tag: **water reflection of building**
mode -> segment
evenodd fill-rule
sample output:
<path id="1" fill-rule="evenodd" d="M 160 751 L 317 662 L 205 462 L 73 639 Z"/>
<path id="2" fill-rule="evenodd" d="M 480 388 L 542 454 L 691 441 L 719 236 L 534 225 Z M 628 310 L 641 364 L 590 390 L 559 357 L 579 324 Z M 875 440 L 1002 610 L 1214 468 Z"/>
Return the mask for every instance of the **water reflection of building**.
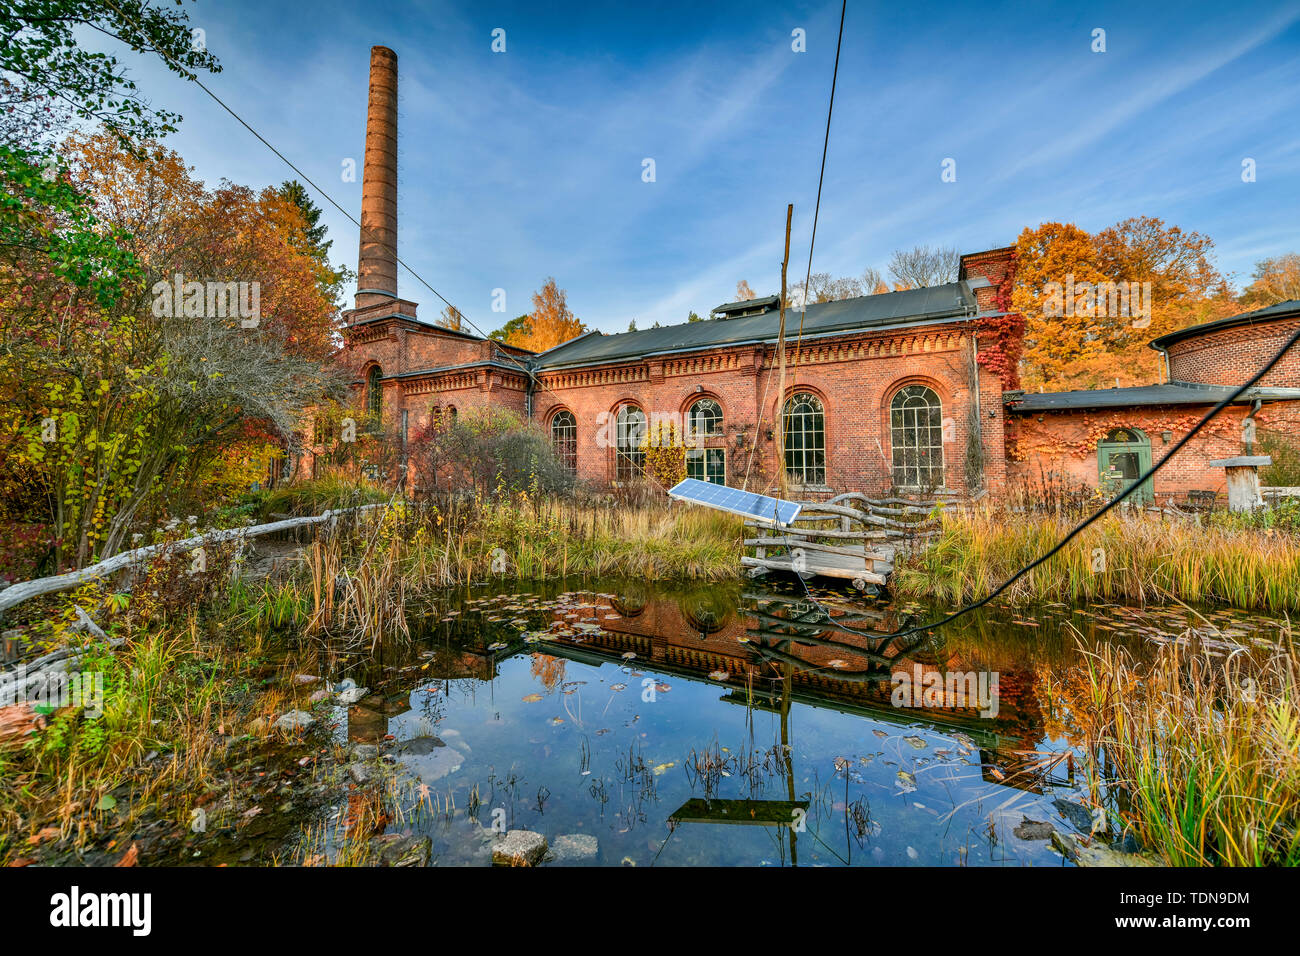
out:
<path id="1" fill-rule="evenodd" d="M 907 624 L 892 607 L 833 608 L 833 624 L 818 606 L 793 594 L 755 589 L 741 592 L 721 585 L 668 596 L 653 595 L 635 587 L 616 595 L 576 593 L 552 612 L 550 651 L 594 662 L 622 661 L 629 652 L 645 667 L 706 680 L 725 671 L 726 678 L 713 680 L 732 689 L 723 699 L 767 709 L 781 706 L 782 684 L 788 677 L 791 697 L 797 702 L 867 715 L 894 723 L 922 722 L 963 730 L 982 747 L 1031 749 L 1041 737 L 1043 724 L 1031 672 L 999 672 L 996 716 L 982 716 L 978 700 L 957 700 L 947 696 L 927 707 L 899 708 L 890 700 L 895 672 L 938 676 L 975 670 L 939 636 L 889 637 Z"/>

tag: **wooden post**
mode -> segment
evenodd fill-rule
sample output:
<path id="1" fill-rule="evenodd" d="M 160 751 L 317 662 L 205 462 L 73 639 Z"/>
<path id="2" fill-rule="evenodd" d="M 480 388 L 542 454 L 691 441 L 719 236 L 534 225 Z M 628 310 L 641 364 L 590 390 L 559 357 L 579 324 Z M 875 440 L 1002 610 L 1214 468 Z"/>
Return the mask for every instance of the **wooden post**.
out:
<path id="1" fill-rule="evenodd" d="M 785 233 L 784 255 L 781 272 L 781 286 L 778 342 L 779 384 L 775 420 L 775 429 L 777 440 L 777 465 L 779 496 L 783 498 L 787 497 L 787 477 L 785 465 L 784 399 L 786 369 L 785 318 L 787 291 L 787 274 L 793 205 L 788 203 Z M 807 296 L 807 288 L 803 293 Z"/>

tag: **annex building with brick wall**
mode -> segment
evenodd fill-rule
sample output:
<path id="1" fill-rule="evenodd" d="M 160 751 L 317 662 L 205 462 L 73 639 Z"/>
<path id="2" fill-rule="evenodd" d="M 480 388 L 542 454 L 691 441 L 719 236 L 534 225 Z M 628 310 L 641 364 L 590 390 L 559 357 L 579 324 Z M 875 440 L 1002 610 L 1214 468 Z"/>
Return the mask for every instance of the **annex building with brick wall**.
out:
<path id="1" fill-rule="evenodd" d="M 1300 301 L 1290 301 L 1176 331 L 1149 343 L 1163 355 L 1164 384 L 1135 387 L 1033 394 L 1010 392 L 1005 396 L 1007 415 L 1008 476 L 1037 486 L 1059 480 L 1076 487 L 1099 487 L 1109 475 L 1120 480 L 1135 478 L 1174 445 L 1207 413 L 1257 373 L 1300 327 Z M 1264 435 L 1282 436 L 1300 444 L 1300 354 L 1293 348 L 1272 370 L 1209 423 L 1138 494 L 1145 502 L 1183 501 L 1190 492 L 1224 492 L 1226 472 L 1210 463 L 1244 453 Z"/>

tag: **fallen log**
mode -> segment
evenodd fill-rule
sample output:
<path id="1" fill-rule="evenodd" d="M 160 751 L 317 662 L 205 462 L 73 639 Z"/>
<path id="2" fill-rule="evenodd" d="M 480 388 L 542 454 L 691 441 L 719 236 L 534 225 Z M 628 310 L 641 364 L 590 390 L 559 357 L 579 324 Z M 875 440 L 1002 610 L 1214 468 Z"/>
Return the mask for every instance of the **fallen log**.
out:
<path id="1" fill-rule="evenodd" d="M 163 545 L 151 545 L 118 554 L 98 563 L 72 572 L 18 583 L 0 591 L 0 614 L 22 602 L 41 595 L 76 588 L 90 581 L 116 573 L 139 561 L 146 560 L 166 548 L 183 553 L 204 545 L 266 535 L 301 527 L 336 521 L 339 516 L 352 512 L 361 512 L 385 506 L 382 502 L 338 511 L 328 510 L 320 515 L 295 518 L 242 528 L 222 529 Z"/>

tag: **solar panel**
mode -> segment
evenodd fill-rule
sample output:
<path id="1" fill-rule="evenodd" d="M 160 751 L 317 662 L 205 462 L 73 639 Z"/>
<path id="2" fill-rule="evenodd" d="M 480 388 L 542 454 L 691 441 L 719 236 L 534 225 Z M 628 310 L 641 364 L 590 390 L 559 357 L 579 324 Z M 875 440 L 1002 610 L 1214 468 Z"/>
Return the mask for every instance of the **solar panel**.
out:
<path id="1" fill-rule="evenodd" d="M 667 492 L 671 498 L 718 509 L 769 523 L 790 524 L 798 515 L 802 506 L 797 503 L 687 477 Z"/>

